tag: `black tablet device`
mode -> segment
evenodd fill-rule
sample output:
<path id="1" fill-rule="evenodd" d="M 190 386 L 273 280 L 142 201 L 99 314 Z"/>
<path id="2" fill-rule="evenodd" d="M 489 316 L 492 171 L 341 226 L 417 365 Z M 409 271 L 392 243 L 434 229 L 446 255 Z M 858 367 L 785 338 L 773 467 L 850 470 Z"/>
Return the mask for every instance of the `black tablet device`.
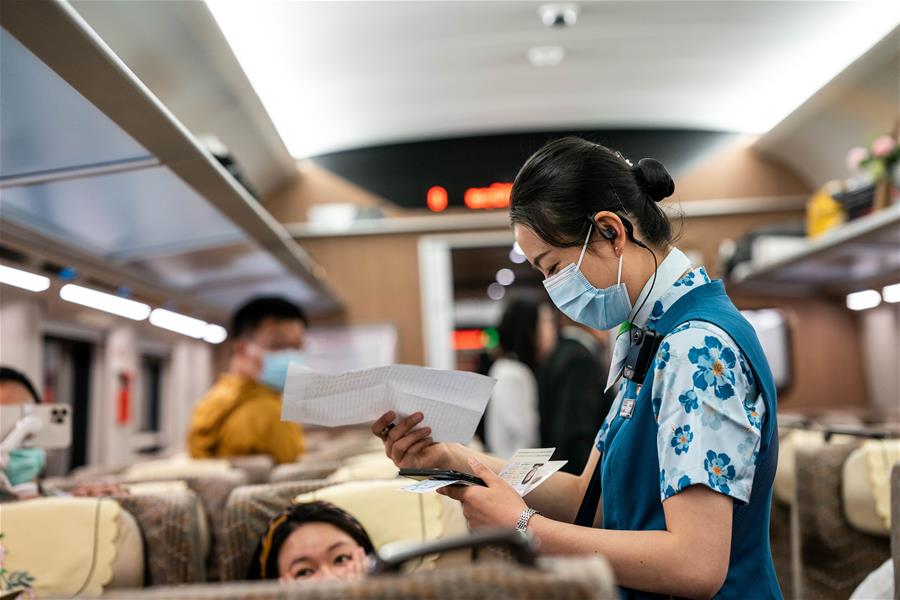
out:
<path id="1" fill-rule="evenodd" d="M 485 482 L 481 479 L 470 474 L 452 470 L 438 469 L 416 469 L 404 468 L 400 470 L 399 475 L 405 477 L 418 480 L 424 480 L 429 479 L 442 481 L 453 480 L 457 480 L 476 485 L 486 486 Z"/>

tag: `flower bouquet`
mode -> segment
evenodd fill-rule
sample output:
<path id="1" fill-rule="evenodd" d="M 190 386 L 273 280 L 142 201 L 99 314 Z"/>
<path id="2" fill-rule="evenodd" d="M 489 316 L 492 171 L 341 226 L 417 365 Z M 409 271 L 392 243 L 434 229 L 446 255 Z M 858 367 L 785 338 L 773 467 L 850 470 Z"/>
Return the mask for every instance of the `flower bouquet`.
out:
<path id="1" fill-rule="evenodd" d="M 878 210 L 887 206 L 892 203 L 892 195 L 896 197 L 896 191 L 900 184 L 900 146 L 895 136 L 886 134 L 878 137 L 873 141 L 869 148 L 859 147 L 852 148 L 847 155 L 847 165 L 851 173 L 867 175 L 875 186 L 874 210 Z"/>

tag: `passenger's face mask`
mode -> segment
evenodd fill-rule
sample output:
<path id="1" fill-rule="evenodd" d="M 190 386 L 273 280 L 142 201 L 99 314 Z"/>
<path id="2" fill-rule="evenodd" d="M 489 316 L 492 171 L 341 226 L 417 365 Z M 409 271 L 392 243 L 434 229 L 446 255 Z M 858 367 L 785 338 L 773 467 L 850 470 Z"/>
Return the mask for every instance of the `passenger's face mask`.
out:
<path id="1" fill-rule="evenodd" d="M 589 282 L 580 269 L 593 229 L 592 225 L 583 246 L 577 263 L 572 263 L 557 273 L 543 281 L 544 286 L 553 302 L 566 316 L 579 323 L 598 330 L 607 330 L 617 326 L 629 318 L 632 308 L 626 285 L 621 281 L 622 265 L 622 256 L 619 257 L 617 284 L 604 289 L 597 289 Z"/>
<path id="2" fill-rule="evenodd" d="M 294 349 L 287 349 L 276 351 L 268 351 L 264 353 L 262 363 L 262 369 L 259 376 L 259 382 L 278 391 L 283 391 L 287 374 L 288 368 L 291 363 L 300 363 L 304 362 L 304 355 L 300 350 Z"/>
<path id="3" fill-rule="evenodd" d="M 10 484 L 15 485 L 35 481 L 46 465 L 46 454 L 44 448 L 17 448 L 10 451 L 10 455 L 9 462 L 4 470 Z"/>

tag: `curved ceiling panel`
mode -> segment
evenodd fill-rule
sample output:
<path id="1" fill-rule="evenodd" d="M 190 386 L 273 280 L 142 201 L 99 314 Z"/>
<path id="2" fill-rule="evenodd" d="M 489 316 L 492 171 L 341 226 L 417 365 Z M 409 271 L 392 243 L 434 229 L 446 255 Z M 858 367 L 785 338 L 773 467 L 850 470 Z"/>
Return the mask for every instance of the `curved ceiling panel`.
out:
<path id="1" fill-rule="evenodd" d="M 115 261 L 127 261 L 149 254 L 189 250 L 193 248 L 231 242 L 245 237 L 240 230 L 167 168 L 157 167 L 150 169 L 0 189 L 0 210 L 3 216 L 47 235 L 59 237 L 62 242 L 80 247 L 101 257 Z"/>
<path id="2" fill-rule="evenodd" d="M 0 159 L 0 179 L 129 162 L 151 158 L 145 149 L 35 56 L 4 29 L 0 29 L 0 76 L 5 84 L 0 87 Z"/>

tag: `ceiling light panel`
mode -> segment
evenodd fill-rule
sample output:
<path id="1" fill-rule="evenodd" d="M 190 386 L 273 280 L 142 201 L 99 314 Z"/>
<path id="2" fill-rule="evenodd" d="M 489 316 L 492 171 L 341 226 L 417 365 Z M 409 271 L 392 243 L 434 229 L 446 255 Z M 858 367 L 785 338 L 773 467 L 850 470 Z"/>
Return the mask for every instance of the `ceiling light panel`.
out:
<path id="1" fill-rule="evenodd" d="M 884 36 L 900 19 L 900 2 L 880 1 L 841 2 L 582 2 L 576 27 L 544 27 L 532 2 L 296 2 L 209 0 L 209 7 L 292 154 L 300 157 L 382 143 L 493 132 L 580 127 L 678 127 L 760 133 L 771 128 Z M 565 60 L 554 69 L 534 69 L 526 58 L 529 49 L 544 46 L 565 47 Z"/>

